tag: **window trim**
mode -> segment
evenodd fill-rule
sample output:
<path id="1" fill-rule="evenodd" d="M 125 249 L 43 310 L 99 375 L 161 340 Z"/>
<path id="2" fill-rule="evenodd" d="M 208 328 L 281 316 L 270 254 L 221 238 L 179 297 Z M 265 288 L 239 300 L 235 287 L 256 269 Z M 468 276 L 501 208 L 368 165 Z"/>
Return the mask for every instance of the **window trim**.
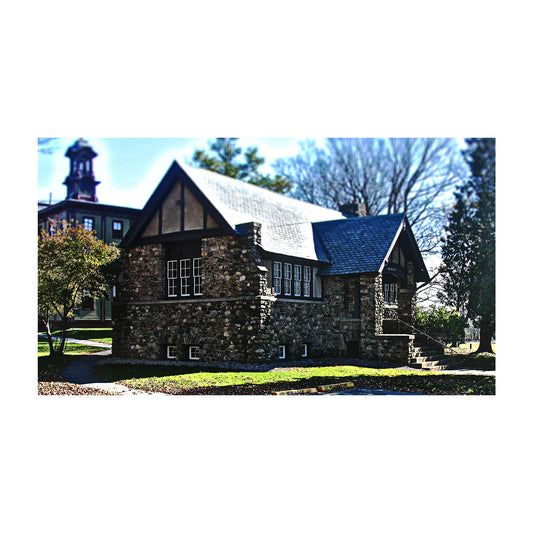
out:
<path id="1" fill-rule="evenodd" d="M 197 345 L 191 345 L 187 347 L 188 359 L 191 361 L 199 361 L 200 359 L 199 353 L 200 349 L 201 348 Z M 191 352 L 194 348 L 196 353 L 197 351 L 197 357 L 193 357 L 191 354 Z"/>
<path id="2" fill-rule="evenodd" d="M 167 296 L 170 298 L 176 298 L 178 295 L 177 278 L 178 280 L 178 266 L 177 264 L 178 260 L 167 260 Z M 174 265 L 171 269 L 170 265 L 172 262 Z M 172 294 L 171 291 L 171 284 L 172 286 Z M 170 282 L 172 279 L 172 285 Z"/>
<path id="3" fill-rule="evenodd" d="M 192 267 L 193 289 L 193 294 L 196 296 L 202 296 L 202 263 L 201 258 L 192 258 Z"/>
<path id="4" fill-rule="evenodd" d="M 283 263 L 283 294 L 286 296 L 292 296 L 292 283 L 293 263 Z"/>
<path id="5" fill-rule="evenodd" d="M 112 229 L 112 238 L 115 239 L 122 239 L 124 235 L 124 222 L 121 220 L 114 219 L 113 218 L 111 227 Z M 120 231 L 119 229 L 115 229 L 115 224 L 119 224 L 120 226 Z"/>
<path id="6" fill-rule="evenodd" d="M 301 297 L 302 290 L 302 284 L 301 286 L 302 280 L 302 265 L 296 264 L 295 264 L 293 268 L 294 279 L 293 284 L 294 282 L 294 296 L 297 297 Z"/>
<path id="7" fill-rule="evenodd" d="M 282 263 L 277 261 L 273 261 L 273 283 L 272 287 L 274 295 L 281 295 L 282 291 L 282 274 L 283 272 Z"/>
<path id="8" fill-rule="evenodd" d="M 95 219 L 94 217 L 84 216 L 83 215 L 82 222 L 84 230 L 89 231 L 95 231 Z M 87 227 L 87 222 L 90 221 L 90 225 L 91 225 L 90 229 L 88 228 Z"/>
<path id="9" fill-rule="evenodd" d="M 286 345 L 284 344 L 280 344 L 278 348 L 278 359 L 286 359 Z"/>
<path id="10" fill-rule="evenodd" d="M 308 343 L 303 343 L 303 348 L 304 348 L 303 352 L 302 357 L 307 357 L 308 355 Z"/>
<path id="11" fill-rule="evenodd" d="M 174 345 L 167 345 L 166 350 L 166 355 L 167 359 L 174 360 L 178 360 L 179 358 L 179 351 L 178 346 Z M 174 352 L 175 350 L 175 355 L 171 356 L 170 354 L 172 348 Z"/>

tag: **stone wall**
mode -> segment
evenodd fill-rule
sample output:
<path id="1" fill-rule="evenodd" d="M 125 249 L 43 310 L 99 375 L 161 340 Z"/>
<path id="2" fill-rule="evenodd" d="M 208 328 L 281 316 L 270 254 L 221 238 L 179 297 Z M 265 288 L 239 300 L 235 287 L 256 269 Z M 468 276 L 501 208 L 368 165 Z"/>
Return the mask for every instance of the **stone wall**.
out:
<path id="1" fill-rule="evenodd" d="M 322 300 L 283 299 L 271 295 L 267 282 L 268 273 L 259 256 L 260 227 L 257 223 L 240 226 L 238 235 L 202 239 L 203 296 L 192 299 L 165 299 L 164 248 L 161 244 L 135 247 L 124 253 L 122 259 L 123 269 L 119 280 L 114 312 L 115 321 L 113 351 L 117 357 L 148 359 L 164 359 L 167 345 L 177 346 L 180 357 L 186 358 L 188 346 L 199 346 L 201 361 L 237 361 L 244 362 L 276 360 L 279 355 L 279 345 L 285 345 L 287 359 L 300 359 L 306 343 L 309 357 L 347 356 L 371 359 L 385 359 L 406 364 L 413 341 L 406 335 L 383 335 L 383 296 L 381 275 L 363 274 L 356 276 L 331 276 L 324 279 Z M 354 318 L 355 288 L 358 282 L 360 298 L 360 318 Z"/>

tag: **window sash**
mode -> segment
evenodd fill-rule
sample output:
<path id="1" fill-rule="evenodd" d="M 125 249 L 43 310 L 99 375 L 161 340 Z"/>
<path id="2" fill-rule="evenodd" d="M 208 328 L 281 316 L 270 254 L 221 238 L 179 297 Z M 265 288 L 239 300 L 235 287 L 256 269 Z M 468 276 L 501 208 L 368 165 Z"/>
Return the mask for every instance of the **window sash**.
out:
<path id="1" fill-rule="evenodd" d="M 167 348 L 167 359 L 178 359 L 178 347 L 173 345 L 168 345 Z"/>
<path id="2" fill-rule="evenodd" d="M 176 297 L 178 293 L 177 292 L 177 281 L 178 275 L 177 260 L 171 260 L 167 262 L 167 295 L 170 297 Z"/>
<path id="3" fill-rule="evenodd" d="M 279 262 L 274 261 L 273 266 L 273 285 L 274 293 L 278 295 L 281 294 L 281 276 L 282 272 L 281 263 Z"/>
<path id="4" fill-rule="evenodd" d="M 193 258 L 193 291 L 194 295 L 202 295 L 201 282 L 201 277 L 202 273 L 201 268 L 201 258 Z"/>
<path id="5" fill-rule="evenodd" d="M 83 219 L 83 223 L 84 229 L 88 231 L 92 231 L 94 228 L 94 220 L 93 218 L 85 217 Z"/>

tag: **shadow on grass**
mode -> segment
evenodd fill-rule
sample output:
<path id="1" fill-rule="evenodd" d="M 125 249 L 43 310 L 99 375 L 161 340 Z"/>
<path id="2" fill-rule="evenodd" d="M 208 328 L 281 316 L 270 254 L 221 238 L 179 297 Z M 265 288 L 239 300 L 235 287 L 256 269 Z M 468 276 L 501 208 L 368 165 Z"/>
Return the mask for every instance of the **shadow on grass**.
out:
<path id="1" fill-rule="evenodd" d="M 266 375 L 265 371 L 253 371 L 223 370 L 218 368 L 117 364 L 96 367 L 95 372 L 98 377 L 110 381 L 135 380 L 127 385 L 147 390 L 179 395 L 184 394 L 217 395 L 260 395 L 271 394 L 276 391 L 311 388 L 321 385 L 345 382 L 353 382 L 357 388 L 386 390 L 394 392 L 408 392 L 424 394 L 447 395 L 495 395 L 495 380 L 493 376 L 415 373 L 408 375 L 396 375 L 392 376 L 382 375 L 371 376 L 356 372 L 339 376 L 332 371 L 331 375 L 309 376 L 300 377 L 296 375 L 291 379 L 280 379 L 279 373 Z M 189 375 L 199 373 L 198 383 L 191 379 L 177 380 L 172 377 Z M 199 376 L 211 372 L 218 374 L 206 380 Z M 166 377 L 170 379 L 153 379 Z"/>
<path id="2" fill-rule="evenodd" d="M 49 357 L 51 356 L 42 356 L 38 357 L 38 382 L 48 382 L 65 381 L 61 375 L 64 369 L 80 357 L 79 355 L 69 355 Z"/>

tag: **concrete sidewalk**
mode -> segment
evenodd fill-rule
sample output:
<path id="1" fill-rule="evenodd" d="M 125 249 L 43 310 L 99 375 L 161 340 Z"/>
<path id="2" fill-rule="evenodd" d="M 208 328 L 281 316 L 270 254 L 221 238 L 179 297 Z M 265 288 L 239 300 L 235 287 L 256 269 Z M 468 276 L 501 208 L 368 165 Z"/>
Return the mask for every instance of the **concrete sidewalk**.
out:
<path id="1" fill-rule="evenodd" d="M 96 341 L 84 340 L 75 339 L 71 338 L 66 338 L 66 342 L 77 344 L 85 345 L 87 346 L 107 348 L 111 350 L 112 345 L 108 343 L 104 343 Z M 38 337 L 42 339 L 47 340 L 46 334 L 38 333 Z M 60 337 L 54 336 L 51 338 L 54 340 L 60 340 Z"/>
<path id="2" fill-rule="evenodd" d="M 75 361 L 64 369 L 61 376 L 68 382 L 89 387 L 95 389 L 114 393 L 120 395 L 152 395 L 169 396 L 162 393 L 153 393 L 134 389 L 112 382 L 106 382 L 94 377 L 94 367 L 97 361 L 101 361 L 103 357 L 110 356 L 112 353 L 111 344 L 94 341 L 67 338 L 65 342 L 89 346 L 107 348 L 102 351 L 80 357 Z M 41 338 L 47 339 L 46 334 L 37 334 Z M 55 341 L 58 337 L 53 337 Z"/>

